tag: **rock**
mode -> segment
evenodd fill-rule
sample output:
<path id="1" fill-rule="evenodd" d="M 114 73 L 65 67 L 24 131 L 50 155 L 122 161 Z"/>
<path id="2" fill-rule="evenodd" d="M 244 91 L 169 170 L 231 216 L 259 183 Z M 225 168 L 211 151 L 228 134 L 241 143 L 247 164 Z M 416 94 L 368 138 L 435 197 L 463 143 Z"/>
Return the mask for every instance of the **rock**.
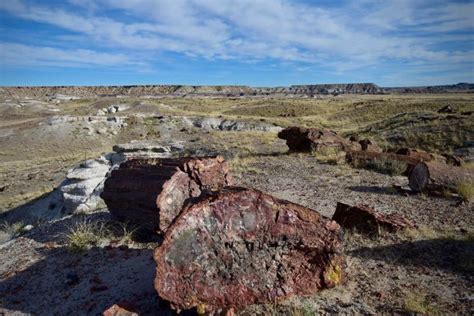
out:
<path id="1" fill-rule="evenodd" d="M 283 130 L 281 127 L 261 122 L 246 122 L 230 120 L 219 118 L 208 117 L 204 118 L 191 118 L 187 117 L 182 120 L 189 126 L 193 126 L 207 130 L 232 131 L 253 131 L 276 132 Z"/>
<path id="2" fill-rule="evenodd" d="M 439 113 L 453 113 L 457 112 L 457 110 L 454 106 L 448 105 L 445 106 L 437 111 Z"/>
<path id="3" fill-rule="evenodd" d="M 281 298 L 297 295 L 312 295 L 320 290 L 333 287 L 344 279 L 343 273 L 342 244 L 341 228 L 337 223 L 308 208 L 275 198 L 256 190 L 231 187 L 203 198 L 183 211 L 166 233 L 163 243 L 155 251 L 154 257 L 157 264 L 155 287 L 160 297 L 170 302 L 172 307 L 178 310 L 185 310 L 195 308 L 203 312 L 211 312 L 231 308 L 240 309 L 248 305 L 271 303 Z"/>
<path id="4" fill-rule="evenodd" d="M 409 174 L 409 185 L 412 190 L 416 192 L 431 191 L 435 192 L 450 191 L 456 192 L 460 185 L 465 184 L 474 184 L 474 171 L 433 161 L 429 162 L 420 162 L 416 164 Z"/>
<path id="5" fill-rule="evenodd" d="M 290 151 L 299 152 L 325 151 L 327 150 L 346 151 L 351 149 L 356 150 L 360 149 L 360 145 L 357 143 L 349 141 L 330 130 L 326 129 L 310 128 L 299 127 L 293 126 L 295 127 L 289 127 L 279 132 L 278 137 L 285 140 Z"/>
<path id="6" fill-rule="evenodd" d="M 464 142 L 463 147 L 458 148 L 454 150 L 454 155 L 455 155 L 463 159 L 465 163 L 470 163 L 474 162 L 474 141 L 468 141 Z"/>
<path id="7" fill-rule="evenodd" d="M 22 228 L 23 233 L 24 232 L 27 232 L 31 231 L 34 227 L 33 225 L 29 224 L 25 226 Z"/>
<path id="8" fill-rule="evenodd" d="M 155 158 L 151 159 L 139 159 L 126 161 L 117 169 L 112 171 L 111 176 L 107 179 L 101 196 L 104 200 L 113 216 L 118 220 L 132 223 L 149 231 L 160 231 L 165 232 L 173 221 L 180 213 L 184 205 L 189 199 L 194 198 L 208 191 L 216 191 L 225 186 L 233 184 L 233 180 L 229 173 L 229 168 L 223 157 L 219 157 L 162 159 Z"/>
<path id="9" fill-rule="evenodd" d="M 82 210 L 93 210 L 97 204 L 104 180 L 111 166 L 110 161 L 104 157 L 99 157 L 101 158 L 88 160 L 81 164 L 80 166 L 69 171 L 64 182 L 60 185 L 59 190 L 62 196 L 62 205 L 66 208 L 62 212 L 69 213 L 74 212 L 80 205 Z"/>
<path id="10" fill-rule="evenodd" d="M 103 316 L 137 316 L 140 315 L 136 313 L 124 308 L 117 304 L 115 304 L 103 312 Z"/>
<path id="11" fill-rule="evenodd" d="M 373 141 L 369 139 L 364 139 L 357 142 L 361 145 L 361 149 L 362 151 L 375 152 L 382 152 L 382 149 Z"/>
<path id="12" fill-rule="evenodd" d="M 346 229 L 355 229 L 363 233 L 372 234 L 378 234 L 382 228 L 383 230 L 394 231 L 406 228 L 412 227 L 414 226 L 402 216 L 398 214 L 383 214 L 378 212 L 372 207 L 365 205 L 352 206 L 338 202 L 337 205 L 336 210 L 332 218 L 335 221 L 342 227 Z"/>

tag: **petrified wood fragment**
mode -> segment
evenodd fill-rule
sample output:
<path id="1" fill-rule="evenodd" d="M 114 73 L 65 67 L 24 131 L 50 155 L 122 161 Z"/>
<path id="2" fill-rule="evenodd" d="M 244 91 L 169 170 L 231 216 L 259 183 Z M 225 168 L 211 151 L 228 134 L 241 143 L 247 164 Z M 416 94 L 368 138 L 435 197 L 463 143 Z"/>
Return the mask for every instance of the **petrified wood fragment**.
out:
<path id="1" fill-rule="evenodd" d="M 256 190 L 232 187 L 204 198 L 185 209 L 167 232 L 161 246 L 153 254 L 157 264 L 155 287 L 161 297 L 169 301 L 175 309 L 182 310 L 190 309 L 195 307 L 202 311 L 215 311 L 232 307 L 238 309 L 250 304 L 272 302 L 276 299 L 293 295 L 303 295 L 312 294 L 322 289 L 332 287 L 342 281 L 343 275 L 341 228 L 337 223 L 308 208 L 275 198 Z"/>
<path id="2" fill-rule="evenodd" d="M 155 231 L 160 229 L 163 233 L 182 210 L 185 202 L 192 198 L 198 197 L 204 191 L 215 191 L 233 183 L 228 166 L 222 156 L 203 158 L 172 158 L 136 159 L 127 161 L 121 164 L 119 169 L 113 170 L 110 177 L 105 181 L 104 189 L 101 195 L 113 216 L 119 220 L 129 222 L 146 229 Z"/>
<path id="3" fill-rule="evenodd" d="M 288 127 L 278 133 L 278 137 L 285 140 L 291 152 L 302 152 L 323 151 L 327 149 L 333 149 L 343 151 L 351 149 L 355 150 L 360 149 L 360 145 L 356 142 L 352 142 L 338 135 L 333 131 L 326 129 L 295 127 Z"/>
<path id="4" fill-rule="evenodd" d="M 456 191 L 460 184 L 474 184 L 474 171 L 458 167 L 437 162 L 432 161 L 430 162 L 420 162 L 416 164 L 409 174 L 409 185 L 411 189 L 417 192 L 421 192 L 426 190 L 430 190 L 434 191 L 448 189 L 446 190 Z"/>
<path id="5" fill-rule="evenodd" d="M 417 159 L 409 156 L 390 153 L 371 152 L 369 151 L 347 151 L 346 156 L 346 162 L 354 166 L 366 165 L 371 162 L 378 161 L 398 161 L 402 162 L 406 164 L 406 170 L 403 174 L 409 174 L 410 170 L 420 161 Z"/>
<path id="6" fill-rule="evenodd" d="M 362 151 L 375 152 L 382 152 L 382 150 L 373 140 L 367 139 L 363 139 L 358 142 L 360 144 L 361 148 Z"/>
<path id="7" fill-rule="evenodd" d="M 332 218 L 335 221 L 344 228 L 351 229 L 355 229 L 361 232 L 370 234 L 379 233 L 381 228 L 386 230 L 393 231 L 409 227 L 413 227 L 413 225 L 407 221 L 404 217 L 398 214 L 384 214 L 380 213 L 370 206 L 364 205 L 351 206 L 343 203 L 338 202 L 337 204 L 336 211 Z"/>

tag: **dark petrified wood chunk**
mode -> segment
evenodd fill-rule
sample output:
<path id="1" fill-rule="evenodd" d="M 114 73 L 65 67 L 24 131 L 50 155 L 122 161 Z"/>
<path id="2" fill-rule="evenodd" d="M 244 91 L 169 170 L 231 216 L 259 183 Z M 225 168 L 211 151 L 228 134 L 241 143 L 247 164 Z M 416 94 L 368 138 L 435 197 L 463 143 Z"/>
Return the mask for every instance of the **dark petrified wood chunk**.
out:
<path id="1" fill-rule="evenodd" d="M 312 294 L 322 289 L 332 287 L 343 279 L 341 228 L 337 223 L 308 208 L 278 199 L 256 190 L 232 187 L 211 195 L 188 207 L 178 218 L 168 230 L 161 246 L 156 250 L 154 255 L 157 265 L 155 287 L 162 298 L 170 301 L 173 307 L 179 310 L 184 310 L 196 307 L 201 310 L 212 311 L 233 307 L 238 309 L 250 304 L 274 302 L 275 299 L 294 295 L 305 295 Z"/>

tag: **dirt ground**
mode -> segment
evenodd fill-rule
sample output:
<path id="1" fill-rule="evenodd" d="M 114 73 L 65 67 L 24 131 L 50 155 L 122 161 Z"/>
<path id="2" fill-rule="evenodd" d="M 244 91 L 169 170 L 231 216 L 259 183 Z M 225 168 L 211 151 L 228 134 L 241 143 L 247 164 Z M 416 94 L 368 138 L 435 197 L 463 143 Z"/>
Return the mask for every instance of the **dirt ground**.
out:
<path id="1" fill-rule="evenodd" d="M 437 95 L 342 96 L 311 100 L 193 99 L 128 99 L 102 98 L 53 102 L 45 98 L 21 99 L 4 96 L 0 99 L 0 219 L 21 209 L 33 200 L 46 195 L 61 183 L 68 169 L 86 159 L 112 151 L 112 145 L 133 140 L 182 141 L 188 152 L 209 152 L 223 154 L 230 163 L 238 185 L 255 188 L 276 196 L 311 208 L 330 218 L 334 212 L 337 202 L 369 204 L 381 212 L 402 214 L 417 227 L 396 233 L 383 232 L 376 236 L 366 236 L 355 232 L 345 231 L 346 277 L 344 284 L 308 297 L 296 297 L 266 305 L 250 306 L 239 314 L 289 315 L 411 313 L 436 314 L 472 314 L 474 310 L 474 235 L 473 202 L 463 202 L 457 194 L 434 195 L 409 193 L 406 177 L 388 175 L 365 169 L 355 169 L 345 164 L 331 164 L 312 154 L 289 154 L 284 141 L 277 139 L 275 131 L 223 131 L 189 126 L 184 118 L 204 116 L 284 126 L 299 125 L 331 128 L 345 135 L 355 133 L 373 138 L 386 148 L 398 146 L 419 147 L 439 153 L 451 153 L 472 143 L 474 134 L 472 115 L 464 113 L 474 110 L 474 96 L 465 94 Z M 71 215 L 51 221 L 38 221 L 27 231 L 20 223 L 4 223 L 0 238 L 0 312 L 7 314 L 62 315 L 67 314 L 96 315 L 117 302 L 131 306 L 142 315 L 174 315 L 167 303 L 160 300 L 153 287 L 155 264 L 152 258 L 153 250 L 160 242 L 159 237 L 143 242 L 129 240 L 125 233 L 107 233 L 83 252 L 70 251 L 68 236 L 77 223 L 102 223 L 108 231 L 117 226 L 106 209 L 100 208 L 95 213 Z M 129 108 L 113 113 L 98 112 L 114 104 L 126 104 Z M 449 103 L 457 113 L 441 114 L 436 111 Z"/>

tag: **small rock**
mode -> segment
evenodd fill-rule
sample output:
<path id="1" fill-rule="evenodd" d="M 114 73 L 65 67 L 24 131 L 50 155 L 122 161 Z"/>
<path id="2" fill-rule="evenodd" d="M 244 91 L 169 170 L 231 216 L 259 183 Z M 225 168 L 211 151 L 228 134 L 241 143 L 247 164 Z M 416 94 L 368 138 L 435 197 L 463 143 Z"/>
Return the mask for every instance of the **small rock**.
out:
<path id="1" fill-rule="evenodd" d="M 30 225 L 26 225 L 25 228 L 24 226 L 22 230 L 25 232 L 31 231 L 34 227 L 33 225 L 29 224 Z"/>
<path id="2" fill-rule="evenodd" d="M 138 314 L 129 310 L 130 309 L 126 309 L 117 304 L 115 304 L 103 312 L 103 316 L 138 316 Z"/>

